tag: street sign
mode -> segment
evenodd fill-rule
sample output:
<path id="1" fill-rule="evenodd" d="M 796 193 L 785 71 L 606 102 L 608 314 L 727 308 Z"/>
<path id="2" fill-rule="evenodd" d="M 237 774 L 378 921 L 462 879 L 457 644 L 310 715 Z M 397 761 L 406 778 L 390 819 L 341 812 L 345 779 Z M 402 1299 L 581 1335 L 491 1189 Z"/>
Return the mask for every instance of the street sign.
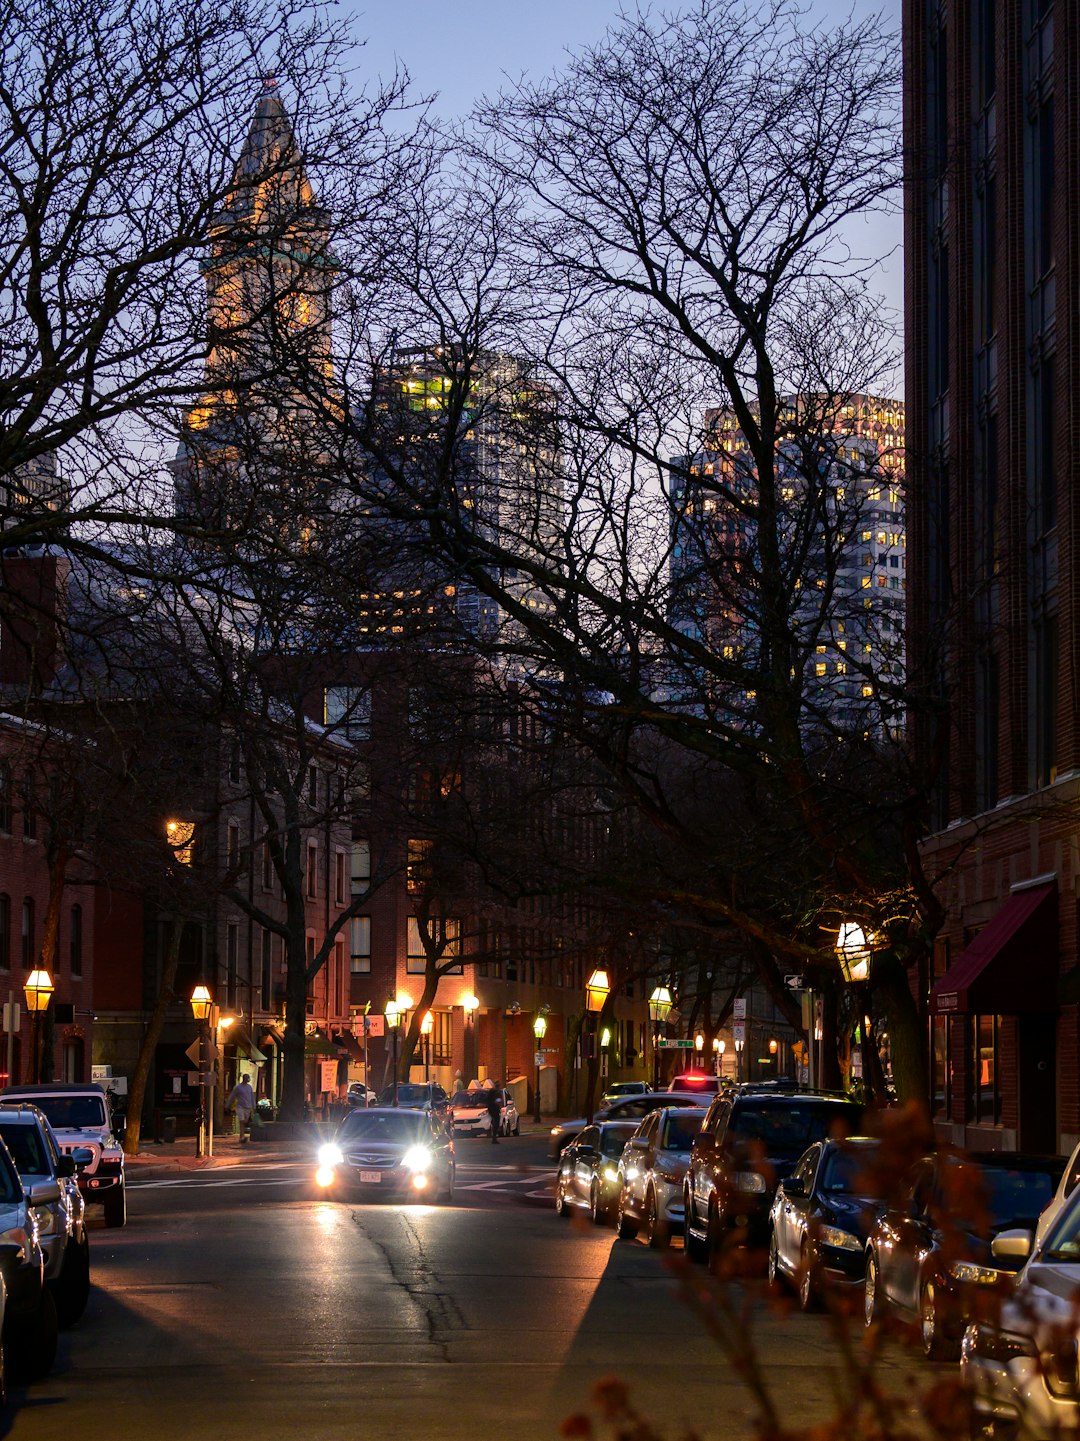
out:
<path id="1" fill-rule="evenodd" d="M 368 1036 L 377 1037 L 383 1036 L 385 1032 L 385 1019 L 383 1015 L 379 1014 L 368 1014 L 363 1017 L 364 1029 Z"/>
<path id="2" fill-rule="evenodd" d="M 187 1058 L 197 1068 L 203 1066 L 212 1067 L 219 1058 L 219 1050 L 215 1041 L 208 1034 L 197 1038 L 185 1052 Z"/>
<path id="3" fill-rule="evenodd" d="M 677 1039 L 661 1038 L 658 1043 L 659 1049 L 693 1049 L 693 1041 L 690 1039 Z"/>
<path id="4" fill-rule="evenodd" d="M 187 1073 L 187 1082 L 190 1087 L 197 1087 L 202 1085 L 209 1089 L 213 1089 L 216 1083 L 216 1075 L 213 1070 L 203 1072 L 195 1071 Z"/>
<path id="5" fill-rule="evenodd" d="M 534 1055 L 534 1066 L 539 1067 L 543 1066 L 544 1056 L 544 1051 L 537 1051 Z"/>
<path id="6" fill-rule="evenodd" d="M 733 1006 L 733 1019 L 736 1021 L 744 1021 L 746 1018 L 746 1010 L 747 1004 L 745 996 L 734 999 Z"/>
<path id="7" fill-rule="evenodd" d="M 746 1038 L 746 1024 L 745 1020 L 735 1020 L 732 1027 L 733 1033 L 733 1040 L 738 1041 L 745 1042 Z"/>
<path id="8" fill-rule="evenodd" d="M 20 1032 L 21 1008 L 19 1002 L 4 1002 L 3 1007 L 3 1033 L 8 1034 Z"/>
<path id="9" fill-rule="evenodd" d="M 785 985 L 790 989 L 795 990 L 801 990 L 804 986 L 804 980 L 801 974 L 787 974 L 784 978 Z"/>

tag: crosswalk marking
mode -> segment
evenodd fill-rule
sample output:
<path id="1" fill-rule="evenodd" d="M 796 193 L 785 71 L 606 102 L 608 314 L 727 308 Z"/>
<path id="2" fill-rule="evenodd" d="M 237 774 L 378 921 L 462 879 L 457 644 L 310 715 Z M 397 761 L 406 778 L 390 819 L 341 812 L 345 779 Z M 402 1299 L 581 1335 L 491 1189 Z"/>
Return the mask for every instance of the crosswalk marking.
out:
<path id="1" fill-rule="evenodd" d="M 131 1189 L 145 1190 L 191 1188 L 232 1188 L 256 1185 L 268 1187 L 285 1187 L 308 1183 L 310 1168 L 306 1166 L 290 1168 L 301 1173 L 289 1176 L 245 1175 L 211 1175 L 196 1173 L 180 1176 L 133 1179 L 127 1183 Z M 557 1173 L 536 1171 L 525 1175 L 507 1176 L 485 1181 L 458 1182 L 457 1189 L 464 1191 L 478 1191 L 522 1195 L 521 1191 L 507 1188 L 523 1186 L 549 1188 Z M 546 1190 L 534 1190 L 523 1193 L 530 1196 L 545 1195 Z M 487 1168 L 473 1167 L 469 1170 L 482 1171 Z M 516 1168 L 500 1168 L 508 1171 Z"/>

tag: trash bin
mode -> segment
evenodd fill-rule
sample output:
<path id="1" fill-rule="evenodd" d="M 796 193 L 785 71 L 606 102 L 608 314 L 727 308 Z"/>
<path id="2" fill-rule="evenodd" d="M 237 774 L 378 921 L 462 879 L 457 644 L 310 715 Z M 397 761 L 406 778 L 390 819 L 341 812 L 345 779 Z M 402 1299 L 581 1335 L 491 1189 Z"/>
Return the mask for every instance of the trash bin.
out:
<path id="1" fill-rule="evenodd" d="M 162 1120 L 162 1139 L 164 1143 L 175 1143 L 176 1137 L 176 1118 L 175 1114 L 166 1114 Z"/>

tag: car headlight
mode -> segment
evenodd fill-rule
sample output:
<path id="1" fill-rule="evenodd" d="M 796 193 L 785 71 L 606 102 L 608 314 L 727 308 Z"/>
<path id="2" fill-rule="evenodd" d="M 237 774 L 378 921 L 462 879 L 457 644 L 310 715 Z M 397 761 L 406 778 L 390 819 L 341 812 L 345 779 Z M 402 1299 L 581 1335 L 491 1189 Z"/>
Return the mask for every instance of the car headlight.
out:
<path id="1" fill-rule="evenodd" d="M 562 1126 L 556 1126 L 551 1128 L 550 1134 L 554 1137 L 560 1136 L 562 1133 Z"/>
<path id="2" fill-rule="evenodd" d="M 409 1148 L 404 1154 L 401 1164 L 405 1169 L 415 1172 L 426 1171 L 432 1164 L 434 1157 L 430 1149 L 422 1145 L 416 1145 Z"/>
<path id="3" fill-rule="evenodd" d="M 58 1219 L 54 1210 L 43 1208 L 35 1208 L 35 1215 L 39 1236 L 50 1236 L 56 1233 L 58 1229 Z"/>
<path id="4" fill-rule="evenodd" d="M 342 1164 L 344 1160 L 343 1152 L 336 1143 L 330 1142 L 322 1145 L 318 1152 L 318 1159 L 320 1167 L 326 1169 L 333 1168 Z"/>
<path id="5" fill-rule="evenodd" d="M 758 1194 L 763 1194 L 766 1190 L 765 1180 L 761 1173 L 754 1171 L 734 1173 L 732 1180 L 735 1189 L 740 1192 Z"/>
<path id="6" fill-rule="evenodd" d="M 603 1174 L 604 1178 L 609 1182 L 616 1182 L 618 1179 L 618 1172 L 616 1168 L 611 1166 L 604 1167 Z"/>
<path id="7" fill-rule="evenodd" d="M 834 1226 L 822 1225 L 818 1231 L 818 1240 L 825 1245 L 840 1249 L 860 1252 L 863 1248 L 863 1243 L 858 1237 L 851 1233 Z"/>
<path id="8" fill-rule="evenodd" d="M 1001 1272 L 994 1268 L 987 1267 L 964 1261 L 955 1261 L 948 1267 L 951 1278 L 964 1283 L 988 1285 L 997 1283 L 1001 1278 Z"/>

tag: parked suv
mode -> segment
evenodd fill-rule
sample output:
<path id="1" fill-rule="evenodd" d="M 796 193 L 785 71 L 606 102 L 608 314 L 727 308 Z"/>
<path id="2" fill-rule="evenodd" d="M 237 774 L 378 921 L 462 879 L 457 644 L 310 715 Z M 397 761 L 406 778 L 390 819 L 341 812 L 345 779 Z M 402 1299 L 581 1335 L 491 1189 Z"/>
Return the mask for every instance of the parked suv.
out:
<path id="1" fill-rule="evenodd" d="M 78 1147 L 72 1155 L 63 1154 L 44 1114 L 35 1105 L 0 1102 L 0 1139 L 6 1147 L 37 1212 L 39 1235 L 44 1258 L 44 1280 L 54 1299 L 60 1325 L 72 1325 L 84 1312 L 90 1288 L 89 1243 L 85 1223 L 85 1205 L 76 1180 L 78 1166 L 89 1163 L 89 1149 Z"/>
<path id="2" fill-rule="evenodd" d="M 97 1084 L 54 1083 L 7 1088 L 0 1092 L 0 1103 L 23 1102 L 35 1104 L 44 1112 L 62 1151 L 69 1155 L 82 1148 L 92 1153 L 78 1171 L 78 1186 L 86 1202 L 103 1205 L 106 1227 L 122 1227 L 126 1222 L 126 1198 L 123 1151 L 112 1130 L 112 1121 L 108 1100 L 102 1088 Z"/>
<path id="3" fill-rule="evenodd" d="M 24 1183 L 6 1147 L 0 1142 L 0 1325 L 2 1329 L 4 1361 L 25 1380 L 38 1380 L 51 1370 L 57 1349 L 57 1312 L 52 1292 L 46 1287 L 44 1278 L 45 1260 L 38 1231 L 48 1208 L 60 1198 L 57 1182 Z M 5 1396 L 5 1367 L 0 1365 L 0 1406 Z"/>
<path id="4" fill-rule="evenodd" d="M 683 1189 L 686 1245 L 692 1255 L 718 1251 L 727 1233 L 738 1227 L 746 1241 L 763 1245 L 767 1242 L 770 1210 L 778 1183 L 789 1175 L 804 1151 L 818 1139 L 859 1133 L 863 1108 L 849 1097 L 824 1093 L 741 1090 L 716 1096 L 694 1141 Z"/>

